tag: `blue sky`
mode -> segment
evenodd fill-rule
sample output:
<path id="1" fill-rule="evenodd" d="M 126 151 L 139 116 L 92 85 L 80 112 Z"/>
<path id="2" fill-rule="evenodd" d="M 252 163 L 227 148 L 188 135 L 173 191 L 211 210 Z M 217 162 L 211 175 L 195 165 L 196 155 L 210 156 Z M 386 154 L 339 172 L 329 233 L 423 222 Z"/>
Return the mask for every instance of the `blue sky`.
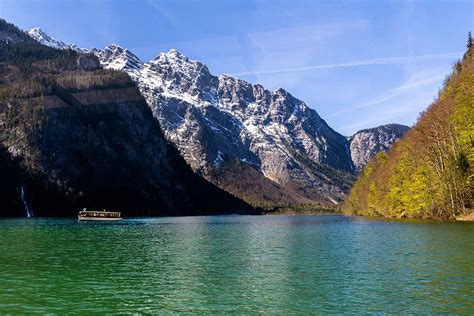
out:
<path id="1" fill-rule="evenodd" d="M 393 122 L 411 125 L 436 96 L 444 78 L 450 72 L 453 62 L 461 56 L 465 48 L 468 30 L 474 30 L 474 0 L 385 1 L 381 0 L 361 1 L 277 1 L 236 1 L 228 0 L 198 1 L 180 0 L 116 1 L 43 0 L 39 1 L 0 0 L 0 16 L 22 28 L 39 27 L 55 38 L 87 48 L 100 47 L 115 43 L 128 48 L 145 61 L 164 51 L 174 48 L 188 56 L 206 63 L 213 74 L 231 74 L 253 83 L 259 83 L 272 90 L 282 87 L 314 109 L 337 131 L 349 135 L 360 129 Z"/>

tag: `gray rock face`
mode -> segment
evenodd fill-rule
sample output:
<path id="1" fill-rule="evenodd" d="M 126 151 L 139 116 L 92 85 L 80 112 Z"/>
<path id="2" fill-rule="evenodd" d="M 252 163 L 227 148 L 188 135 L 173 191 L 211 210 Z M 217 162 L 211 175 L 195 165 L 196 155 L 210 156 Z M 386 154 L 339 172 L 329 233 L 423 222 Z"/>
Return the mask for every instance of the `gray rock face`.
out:
<path id="1" fill-rule="evenodd" d="M 353 135 L 350 139 L 350 151 L 352 159 L 357 170 L 360 171 L 367 163 L 373 155 L 380 151 L 387 152 L 394 143 L 404 136 L 409 129 L 408 126 L 397 124 L 389 124 L 373 128 L 362 130 Z"/>
<path id="2" fill-rule="evenodd" d="M 121 47 L 117 45 L 111 45 L 104 49 L 93 49 L 89 51 L 99 57 L 100 61 L 104 68 L 118 70 L 125 70 L 140 69 L 143 63 L 140 60 L 140 59 L 128 50 Z"/>
<path id="3" fill-rule="evenodd" d="M 157 119 L 159 120 L 167 138 L 174 143 L 194 170 L 205 176 L 214 168 L 218 168 L 224 162 L 239 160 L 257 169 L 267 178 L 281 185 L 296 185 L 305 189 L 314 201 L 330 204 L 335 203 L 344 197 L 347 183 L 338 183 L 330 171 L 324 172 L 317 168 L 319 164 L 328 166 L 329 169 L 350 173 L 354 170 L 346 138 L 333 130 L 327 124 L 317 113 L 283 89 L 272 92 L 256 85 L 225 75 L 218 77 L 212 75 L 206 66 L 199 62 L 191 60 L 175 50 L 160 54 L 148 63 L 141 63 L 119 46 L 111 46 L 102 51 L 95 51 L 105 68 L 115 68 L 119 64 L 137 83 Z M 119 56 L 120 62 L 111 62 L 110 56 Z"/>
<path id="4" fill-rule="evenodd" d="M 96 70 L 102 68 L 101 64 L 95 55 L 80 55 L 77 60 L 78 69 L 86 71 L 91 71 Z"/>

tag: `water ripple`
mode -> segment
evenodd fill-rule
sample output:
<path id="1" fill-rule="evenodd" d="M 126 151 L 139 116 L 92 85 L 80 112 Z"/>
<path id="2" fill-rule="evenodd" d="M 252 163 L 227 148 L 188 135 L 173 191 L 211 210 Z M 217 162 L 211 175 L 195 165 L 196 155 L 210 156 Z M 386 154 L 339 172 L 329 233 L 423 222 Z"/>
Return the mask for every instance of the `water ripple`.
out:
<path id="1" fill-rule="evenodd" d="M 26 314 L 33 313 L 87 314 L 120 313 L 233 313 L 334 313 L 341 314 L 364 313 L 474 313 L 474 225 L 466 223 L 442 223 L 385 221 L 339 216 L 219 216 L 205 217 L 131 219 L 118 223 L 80 223 L 71 219 L 28 219 L 0 221 L 0 313 Z"/>

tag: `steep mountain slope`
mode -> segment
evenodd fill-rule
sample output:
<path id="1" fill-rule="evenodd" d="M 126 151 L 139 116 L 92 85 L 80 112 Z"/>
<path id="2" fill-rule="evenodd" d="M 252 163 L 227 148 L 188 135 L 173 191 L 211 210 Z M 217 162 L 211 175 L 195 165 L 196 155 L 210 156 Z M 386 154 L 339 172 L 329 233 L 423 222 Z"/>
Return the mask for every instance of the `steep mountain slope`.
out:
<path id="1" fill-rule="evenodd" d="M 246 212 L 250 210 L 249 206 L 196 175 L 181 157 L 179 153 L 165 138 L 159 125 L 133 81 L 123 72 L 102 69 L 96 55 L 80 55 L 70 50 L 58 50 L 38 44 L 11 25 L 0 19 L 0 33 L 4 40 L 0 40 L 0 74 L 0 170 L 2 174 L 0 181 L 2 204 L 0 216 L 25 216 L 26 204 L 39 216 L 72 216 L 85 206 L 93 209 L 104 208 L 123 211 L 125 215 L 184 215 Z M 30 54 L 19 53 L 26 49 Z"/>
<path id="2" fill-rule="evenodd" d="M 75 51 L 79 53 L 87 53 L 88 51 L 84 49 L 79 48 L 77 45 L 73 44 L 68 44 L 61 41 L 56 40 L 48 35 L 42 30 L 41 29 L 36 27 L 28 30 L 26 32 L 29 36 L 41 44 L 50 47 L 58 49 L 70 49 Z"/>
<path id="3" fill-rule="evenodd" d="M 148 63 L 144 63 L 128 50 L 116 45 L 112 45 L 104 49 L 91 49 L 105 68 L 126 71 L 138 85 L 168 139 L 175 144 L 183 156 L 196 172 L 228 191 L 256 205 L 287 204 L 307 204 L 336 205 L 345 197 L 353 181 L 356 168 L 352 159 L 348 140 L 333 130 L 314 110 L 282 89 L 271 92 L 258 85 L 252 85 L 244 81 L 225 75 L 217 77 L 211 74 L 206 66 L 199 62 L 191 60 L 175 50 L 160 54 Z M 354 145 L 359 139 L 358 151 L 352 154 L 358 159 L 359 168 L 368 156 L 379 149 L 384 150 L 399 137 L 395 129 L 393 136 L 388 128 L 380 131 L 380 137 L 355 137 Z M 369 140 L 374 142 L 366 146 L 360 142 Z M 235 177 L 236 170 L 241 171 L 239 179 Z M 44 43 L 54 42 L 42 39 Z"/>
<path id="4" fill-rule="evenodd" d="M 387 152 L 395 142 L 402 138 L 409 129 L 408 126 L 397 124 L 389 124 L 362 130 L 354 134 L 350 139 L 350 151 L 352 160 L 357 170 L 360 171 L 375 154 L 380 151 Z"/>
<path id="5" fill-rule="evenodd" d="M 393 148 L 388 155 L 380 154 L 370 161 L 357 181 L 344 205 L 344 209 L 348 214 L 377 215 L 391 217 L 424 217 L 448 219 L 473 213 L 474 183 L 474 59 L 473 44 L 469 43 L 469 47 L 462 60 L 455 65 L 452 74 L 447 79 L 438 99 L 426 110 L 413 128 Z"/>
<path id="6" fill-rule="evenodd" d="M 108 69 L 119 70 L 126 70 L 130 72 L 134 70 L 139 70 L 143 65 L 140 59 L 128 50 L 124 49 L 119 46 L 114 44 L 109 46 L 102 50 L 100 49 L 92 49 L 90 52 L 95 54 L 99 59 L 104 68 Z"/>
<path id="7" fill-rule="evenodd" d="M 114 50 L 119 59 L 130 61 L 122 69 L 129 73 L 138 84 L 141 91 L 147 100 L 155 116 L 160 122 L 167 138 L 175 144 L 193 169 L 212 181 L 221 183 L 213 175 L 226 173 L 230 164 L 239 165 L 239 168 L 254 169 L 257 173 L 250 171 L 244 174 L 260 175 L 275 183 L 282 196 L 292 195 L 301 202 L 333 205 L 343 199 L 350 185 L 353 166 L 349 153 L 347 140 L 328 126 L 317 113 L 282 89 L 271 92 L 258 85 L 252 85 L 244 81 L 224 75 L 219 77 L 211 75 L 206 66 L 199 62 L 193 61 L 174 50 L 161 54 L 148 63 L 140 64 L 128 56 L 128 51 L 114 46 L 105 50 Z M 231 192 L 243 197 L 242 192 L 233 191 L 233 179 L 225 188 Z M 103 58 L 104 54 L 97 54 L 106 67 L 109 59 Z M 261 197 L 252 201 L 267 202 L 261 191 Z M 247 190 L 252 192 L 260 188 L 249 186 Z M 225 163 L 226 167 L 223 171 L 216 171 Z M 288 203 L 295 199 L 288 199 Z"/>

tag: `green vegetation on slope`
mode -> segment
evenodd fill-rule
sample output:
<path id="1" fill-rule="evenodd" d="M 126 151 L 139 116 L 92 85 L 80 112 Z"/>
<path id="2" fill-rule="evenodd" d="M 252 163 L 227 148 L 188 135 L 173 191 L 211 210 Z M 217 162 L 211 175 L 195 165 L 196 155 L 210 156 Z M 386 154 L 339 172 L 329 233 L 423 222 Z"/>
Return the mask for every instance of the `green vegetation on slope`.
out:
<path id="1" fill-rule="evenodd" d="M 437 100 L 422 114 L 413 129 L 400 141 L 392 149 L 388 155 L 380 153 L 370 161 L 356 182 L 343 207 L 344 213 L 360 215 L 395 217 L 452 219 L 458 216 L 465 216 L 473 211 L 474 183 L 474 51 L 471 39 L 468 39 L 468 49 L 463 59 L 454 65 L 452 74 L 447 78 Z"/>

